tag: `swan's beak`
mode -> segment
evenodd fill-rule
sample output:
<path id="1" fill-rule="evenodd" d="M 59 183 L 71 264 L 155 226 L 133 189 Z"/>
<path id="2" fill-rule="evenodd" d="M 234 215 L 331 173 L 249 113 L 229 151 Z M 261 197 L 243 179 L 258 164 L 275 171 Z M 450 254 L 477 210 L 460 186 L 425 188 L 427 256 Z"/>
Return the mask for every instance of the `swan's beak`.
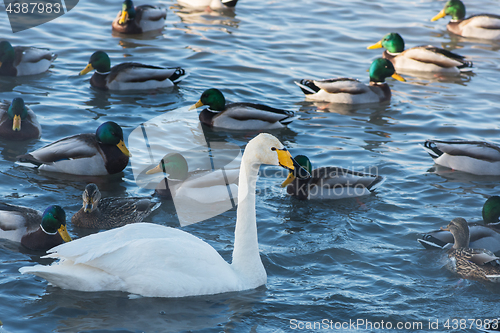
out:
<path id="1" fill-rule="evenodd" d="M 195 109 L 204 105 L 201 101 L 200 99 L 198 102 L 190 107 L 189 110 Z"/>
<path id="2" fill-rule="evenodd" d="M 291 171 L 285 181 L 281 184 L 282 189 L 283 188 L 285 187 L 294 181 L 296 177 L 294 175 Z"/>
<path id="3" fill-rule="evenodd" d="M 146 174 L 153 174 L 161 172 L 163 172 L 163 170 L 161 166 L 161 163 L 159 164 L 154 168 L 147 171 Z"/>
<path id="4" fill-rule="evenodd" d="M 442 18 L 446 16 L 445 9 L 442 10 L 435 16 L 431 19 L 431 21 L 435 21 Z"/>
<path id="5" fill-rule="evenodd" d="M 281 149 L 273 148 L 277 153 L 280 166 L 292 171 L 295 169 L 295 165 L 297 165 L 297 164 L 293 159 L 289 151 L 285 148 Z"/>
<path id="6" fill-rule="evenodd" d="M 124 24 L 128 19 L 128 12 L 126 10 L 122 10 L 122 12 L 120 20 L 117 22 L 120 24 Z"/>
<path id="7" fill-rule="evenodd" d="M 15 115 L 13 119 L 13 125 L 12 130 L 15 131 L 20 131 L 21 129 L 21 119 L 20 115 Z"/>
<path id="8" fill-rule="evenodd" d="M 91 71 L 94 70 L 93 66 L 89 63 L 79 74 L 79 75 L 83 75 L 86 74 Z"/>
<path id="9" fill-rule="evenodd" d="M 402 82 L 406 82 L 406 81 L 403 77 L 396 73 L 394 73 L 391 77 L 397 80 Z"/>
<path id="10" fill-rule="evenodd" d="M 120 141 L 117 145 L 117 146 L 123 154 L 124 154 L 129 157 L 131 157 L 131 154 L 125 145 L 123 141 L 124 140 L 120 140 Z"/>
<path id="11" fill-rule="evenodd" d="M 382 45 L 382 40 L 378 42 L 377 43 L 367 47 L 367 49 L 376 49 L 384 47 Z"/>
<path id="12" fill-rule="evenodd" d="M 58 230 L 59 235 L 60 235 L 64 242 L 68 242 L 72 240 L 69 234 L 68 233 L 65 225 L 61 225 L 61 226 Z"/>

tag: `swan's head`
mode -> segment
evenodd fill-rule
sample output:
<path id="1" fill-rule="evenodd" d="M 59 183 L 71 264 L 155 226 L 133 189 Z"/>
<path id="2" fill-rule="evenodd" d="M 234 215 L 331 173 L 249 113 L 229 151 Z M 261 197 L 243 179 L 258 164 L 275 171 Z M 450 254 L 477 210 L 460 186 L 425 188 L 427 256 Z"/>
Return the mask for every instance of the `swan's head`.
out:
<path id="1" fill-rule="evenodd" d="M 292 157 L 290 153 L 277 138 L 270 134 L 266 133 L 262 133 L 250 140 L 245 150 L 245 154 L 250 155 L 253 160 L 261 164 L 278 165 L 291 171 L 302 168 Z M 304 168 L 303 171 L 301 169 L 301 174 L 309 174 Z"/>

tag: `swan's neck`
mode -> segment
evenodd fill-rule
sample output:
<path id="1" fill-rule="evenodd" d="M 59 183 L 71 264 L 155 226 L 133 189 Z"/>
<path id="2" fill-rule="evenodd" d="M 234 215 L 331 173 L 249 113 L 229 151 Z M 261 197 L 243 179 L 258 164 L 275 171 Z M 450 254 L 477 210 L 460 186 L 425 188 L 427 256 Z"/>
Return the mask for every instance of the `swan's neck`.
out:
<path id="1" fill-rule="evenodd" d="M 238 203 L 232 266 L 242 279 L 260 280 L 266 277 L 266 273 L 260 258 L 258 244 L 255 204 L 255 198 L 256 184 L 260 163 L 252 163 L 248 156 L 243 155 L 240 169 L 238 193 Z M 263 281 L 258 281 L 261 285 Z"/>

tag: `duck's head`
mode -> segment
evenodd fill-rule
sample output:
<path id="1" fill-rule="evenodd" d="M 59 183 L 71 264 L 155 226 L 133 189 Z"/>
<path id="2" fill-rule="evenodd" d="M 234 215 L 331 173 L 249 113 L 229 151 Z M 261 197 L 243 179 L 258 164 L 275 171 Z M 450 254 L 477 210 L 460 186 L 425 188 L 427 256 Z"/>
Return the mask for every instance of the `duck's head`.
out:
<path id="1" fill-rule="evenodd" d="M 498 196 L 493 196 L 489 198 L 486 201 L 483 206 L 482 213 L 483 220 L 485 224 L 492 224 L 499 223 L 500 221 L 500 197 Z"/>
<path id="2" fill-rule="evenodd" d="M 446 16 L 446 15 L 450 15 L 452 17 L 452 21 L 455 21 L 464 19 L 466 14 L 466 10 L 464 4 L 459 0 L 449 0 L 446 4 L 444 8 L 435 16 L 431 19 L 431 21 L 435 21 Z"/>
<path id="3" fill-rule="evenodd" d="M 79 75 L 83 75 L 93 70 L 95 70 L 100 73 L 105 73 L 110 71 L 111 66 L 109 57 L 106 52 L 102 51 L 95 51 L 90 58 L 88 65 L 79 73 Z"/>
<path id="4" fill-rule="evenodd" d="M 11 44 L 7 41 L 1 41 L 0 44 L 0 68 L 4 62 L 6 62 L 13 61 L 15 57 L 15 53 L 14 49 Z"/>
<path id="5" fill-rule="evenodd" d="M 181 154 L 177 153 L 169 153 L 163 157 L 159 164 L 154 168 L 147 171 L 146 174 L 152 174 L 156 173 L 161 172 L 168 174 L 170 179 L 183 180 L 188 179 L 188 165 L 186 160 Z"/>
<path id="6" fill-rule="evenodd" d="M 223 111 L 225 107 L 226 103 L 224 96 L 221 91 L 215 88 L 211 88 L 204 91 L 200 98 L 200 99 L 197 103 L 190 107 L 190 110 L 201 106 L 208 105 L 211 110 L 216 111 Z"/>
<path id="7" fill-rule="evenodd" d="M 294 157 L 295 162 L 301 167 L 296 167 L 293 171 L 289 171 L 288 177 L 286 179 L 281 185 L 281 187 L 285 187 L 292 182 L 297 178 L 301 179 L 305 179 L 309 178 L 312 172 L 312 165 L 308 157 L 304 155 L 298 155 Z"/>
<path id="8" fill-rule="evenodd" d="M 389 60 L 382 58 L 376 58 L 372 63 L 369 70 L 370 82 L 383 83 L 387 77 L 391 77 L 399 81 L 405 82 L 405 79 L 395 72 L 395 69 L 393 65 Z"/>
<path id="9" fill-rule="evenodd" d="M 134 19 L 136 14 L 134 5 L 133 4 L 132 0 L 125 0 L 122 5 L 121 17 L 120 18 L 118 22 L 119 24 L 123 24 L 127 22 L 128 20 L 132 20 Z"/>
<path id="10" fill-rule="evenodd" d="M 97 209 L 99 201 L 101 198 L 101 194 L 99 190 L 97 185 L 93 183 L 89 183 L 86 187 L 82 195 L 83 203 L 83 209 L 85 213 L 90 213 Z"/>
<path id="11" fill-rule="evenodd" d="M 7 112 L 9 119 L 12 119 L 13 123 L 12 130 L 15 131 L 20 131 L 21 129 L 21 121 L 25 119 L 28 115 L 28 111 L 26 107 L 23 99 L 19 97 L 13 99 L 9 107 Z"/>
<path id="12" fill-rule="evenodd" d="M 65 212 L 61 206 L 55 205 L 51 206 L 47 207 L 42 216 L 41 228 L 46 234 L 53 235 L 59 233 L 64 242 L 68 242 L 72 240 L 68 233 L 66 227 L 66 216 Z"/>
<path id="13" fill-rule="evenodd" d="M 123 132 L 120 126 L 114 122 L 109 121 L 102 124 L 97 128 L 96 133 L 96 137 L 99 142 L 108 145 L 116 145 L 120 150 L 124 154 L 130 158 L 131 155 L 125 144 L 123 140 Z"/>
<path id="14" fill-rule="evenodd" d="M 371 49 L 384 48 L 390 53 L 394 54 L 395 53 L 400 53 L 404 51 L 405 46 L 403 38 L 397 33 L 390 33 L 386 35 L 378 42 L 377 43 L 367 47 L 367 49 Z"/>
<path id="15" fill-rule="evenodd" d="M 454 218 L 447 226 L 446 228 L 441 227 L 441 230 L 447 231 L 451 232 L 453 236 L 455 241 L 453 247 L 453 248 L 457 249 L 462 248 L 469 248 L 469 228 L 466 220 L 462 218 Z"/>

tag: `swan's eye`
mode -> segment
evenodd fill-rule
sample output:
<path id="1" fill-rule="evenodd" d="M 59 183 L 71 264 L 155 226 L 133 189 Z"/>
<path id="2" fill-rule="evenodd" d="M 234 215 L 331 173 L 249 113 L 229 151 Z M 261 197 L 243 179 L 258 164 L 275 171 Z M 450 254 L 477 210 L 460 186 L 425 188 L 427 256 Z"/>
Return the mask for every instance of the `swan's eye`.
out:
<path id="1" fill-rule="evenodd" d="M 276 148 L 274 147 L 271 148 L 272 151 L 276 151 Z"/>

